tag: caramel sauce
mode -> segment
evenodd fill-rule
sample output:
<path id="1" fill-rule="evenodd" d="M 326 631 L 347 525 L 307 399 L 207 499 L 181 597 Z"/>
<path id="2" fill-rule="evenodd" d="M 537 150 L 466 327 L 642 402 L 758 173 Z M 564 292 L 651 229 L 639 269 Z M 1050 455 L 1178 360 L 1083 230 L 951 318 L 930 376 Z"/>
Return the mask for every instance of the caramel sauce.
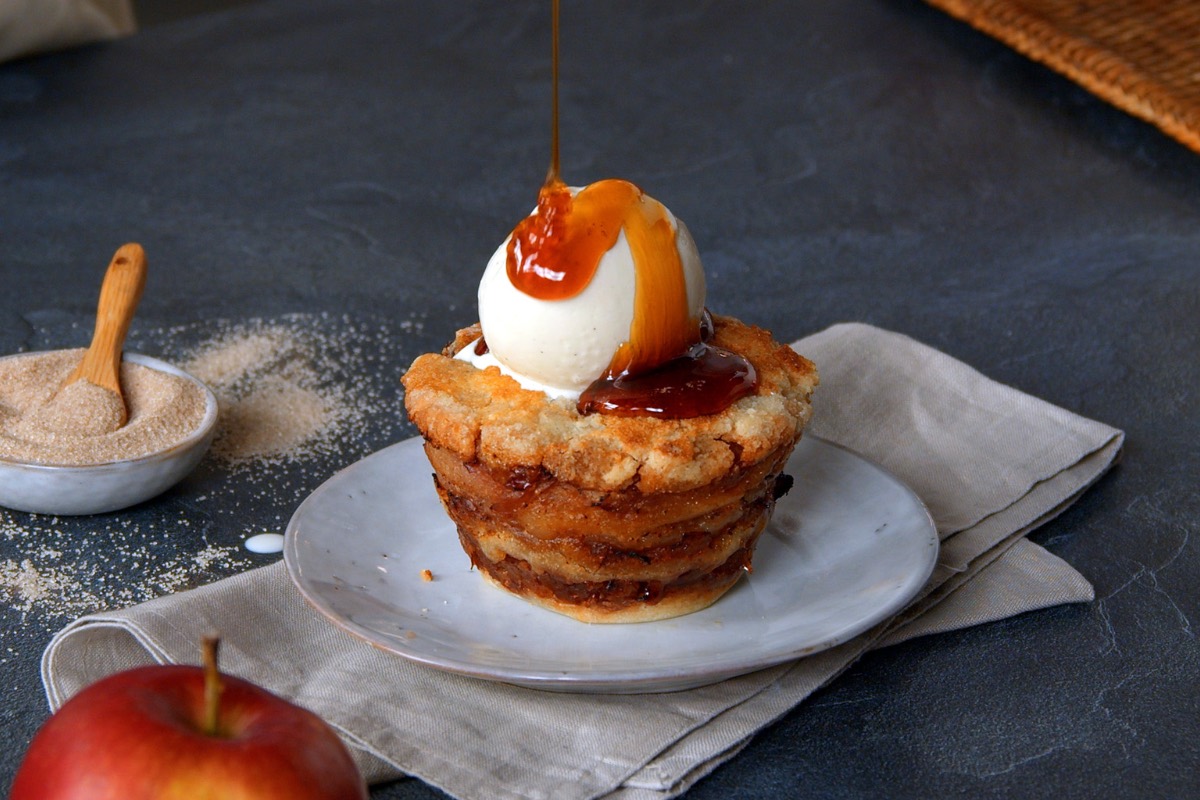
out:
<path id="1" fill-rule="evenodd" d="M 601 259 L 624 231 L 635 267 L 634 309 L 629 337 L 618 349 L 603 375 L 583 392 L 578 405 L 579 412 L 686 418 L 718 413 L 757 388 L 757 373 L 744 357 L 703 342 L 702 320 L 689 312 L 686 278 L 676 243 L 676 230 L 665 207 L 628 181 L 610 178 L 592 184 L 573 194 L 559 176 L 558 44 L 559 36 L 559 1 L 552 3 L 553 51 L 552 149 L 550 170 L 539 192 L 536 211 L 516 225 L 508 244 L 506 267 L 511 285 L 528 295 L 544 301 L 564 300 L 578 295 L 591 283 Z"/>
<path id="2" fill-rule="evenodd" d="M 752 364 L 741 356 L 726 349 L 698 342 L 685 354 L 670 360 L 647 372 L 597 380 L 581 393 L 577 408 L 579 414 L 602 413 L 627 416 L 648 415 L 671 419 L 690 418 L 719 413 L 741 398 L 753 392 L 757 384 L 757 374 Z"/>
<path id="3" fill-rule="evenodd" d="M 647 372 L 599 378 L 582 392 L 576 408 L 580 414 L 603 413 L 626 416 L 649 415 L 673 419 L 690 418 L 719 413 L 744 396 L 753 393 L 757 385 L 757 373 L 752 364 L 742 356 L 709 343 L 715 332 L 711 314 L 705 308 L 699 324 L 700 342 L 691 346 L 685 354 L 672 359 Z"/>

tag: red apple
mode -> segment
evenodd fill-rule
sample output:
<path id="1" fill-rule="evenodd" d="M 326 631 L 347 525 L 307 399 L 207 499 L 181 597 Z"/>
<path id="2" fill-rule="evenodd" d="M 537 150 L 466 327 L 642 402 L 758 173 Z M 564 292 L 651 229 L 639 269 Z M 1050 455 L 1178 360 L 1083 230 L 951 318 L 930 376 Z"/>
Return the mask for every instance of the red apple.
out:
<path id="1" fill-rule="evenodd" d="M 245 680 L 216 673 L 215 644 L 206 648 L 206 668 L 179 665 L 142 667 L 118 673 L 90 685 L 68 701 L 35 735 L 15 778 L 9 800 L 278 800 L 364 800 L 368 793 L 349 752 L 331 728 L 317 716 Z"/>

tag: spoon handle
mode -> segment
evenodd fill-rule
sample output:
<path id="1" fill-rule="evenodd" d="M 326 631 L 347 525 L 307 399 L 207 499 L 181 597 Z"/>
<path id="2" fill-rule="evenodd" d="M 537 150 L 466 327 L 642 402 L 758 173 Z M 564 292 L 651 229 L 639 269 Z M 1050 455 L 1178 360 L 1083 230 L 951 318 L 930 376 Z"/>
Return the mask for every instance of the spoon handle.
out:
<path id="1" fill-rule="evenodd" d="M 91 343 L 79 364 L 63 385 L 83 379 L 121 395 L 119 372 L 124 342 L 137 306 L 143 293 L 146 276 L 146 259 L 142 246 L 130 242 L 117 250 L 105 274 L 99 297 L 95 329 Z"/>

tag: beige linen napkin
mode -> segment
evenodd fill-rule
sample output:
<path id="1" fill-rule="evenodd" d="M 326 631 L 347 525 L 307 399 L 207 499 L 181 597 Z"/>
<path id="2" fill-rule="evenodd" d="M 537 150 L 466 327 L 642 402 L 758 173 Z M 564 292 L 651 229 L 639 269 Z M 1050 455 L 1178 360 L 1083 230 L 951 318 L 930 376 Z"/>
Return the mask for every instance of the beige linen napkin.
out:
<path id="1" fill-rule="evenodd" d="M 910 339 L 861 324 L 835 326 L 794 345 L 817 363 L 822 376 L 813 431 L 882 463 L 914 488 L 929 507 L 944 543 L 939 565 L 918 600 L 899 616 L 844 645 L 804 659 L 702 688 L 657 695 L 572 695 L 543 692 L 443 673 L 376 650 L 333 627 L 304 604 L 280 563 L 122 611 L 86 616 L 59 632 L 45 652 L 42 671 L 50 704 L 55 709 L 78 689 L 106 674 L 144 662 L 195 662 L 196 641 L 212 627 L 223 631 L 223 667 L 316 710 L 342 732 L 371 781 L 410 773 L 464 800 L 533 798 L 646 800 L 676 796 L 742 748 L 754 733 L 783 715 L 871 648 L 1061 603 L 1091 600 L 1091 586 L 1067 564 L 1022 537 L 1062 510 L 1115 462 L 1124 434 L 988 380 L 971 368 Z"/>
<path id="2" fill-rule="evenodd" d="M 134 12 L 130 0 L 0 0 L 0 61 L 40 52 L 61 49 L 89 42 L 115 38 L 132 33 L 136 27 Z"/>

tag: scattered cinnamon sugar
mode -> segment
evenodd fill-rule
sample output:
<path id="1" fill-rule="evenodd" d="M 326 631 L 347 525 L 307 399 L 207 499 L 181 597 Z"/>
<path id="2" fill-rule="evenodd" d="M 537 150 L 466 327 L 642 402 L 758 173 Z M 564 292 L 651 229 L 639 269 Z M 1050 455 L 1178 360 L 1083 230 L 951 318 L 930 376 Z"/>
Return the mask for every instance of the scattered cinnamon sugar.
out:
<path id="1" fill-rule="evenodd" d="M 251 372 L 265 370 L 285 359 L 286 351 L 295 349 L 291 342 L 292 332 L 281 326 L 272 325 L 259 329 L 234 329 L 205 343 L 192 356 L 185 368 L 211 386 L 232 387 L 245 380 Z"/>
<path id="2" fill-rule="evenodd" d="M 430 582 L 433 581 L 434 577 L 430 569 L 423 569 L 420 574 L 421 574 L 421 579 L 426 582 Z"/>
<path id="3" fill-rule="evenodd" d="M 310 342 L 285 326 L 267 326 L 234 330 L 200 348 L 183 367 L 209 385 L 219 397 L 221 421 L 212 454 L 230 463 L 289 460 L 311 453 L 311 448 L 356 412 L 341 387 L 330 383 L 319 363 L 320 358 Z"/>
<path id="4" fill-rule="evenodd" d="M 77 602 L 82 609 L 95 602 L 76 580 L 59 569 L 35 567 L 31 559 L 26 558 L 19 562 L 8 560 L 0 563 L 0 594 L 6 594 L 11 604 L 24 613 L 54 600 L 72 609 Z"/>
<path id="5" fill-rule="evenodd" d="M 25 615 L 33 613 L 60 619 L 146 601 L 155 597 L 190 588 L 212 579 L 216 570 L 227 571 L 236 564 L 237 548 L 208 545 L 197 552 L 173 554 L 155 565 L 149 575 L 135 576 L 127 572 L 119 576 L 106 574 L 102 557 L 73 556 L 61 547 L 42 546 L 20 559 L 0 559 L 0 601 Z M 106 531 L 101 534 L 110 546 L 116 546 L 128 562 L 134 565 L 156 562 L 156 544 L 151 536 L 144 543 L 121 542 Z M 5 512 L 0 511 L 0 542 L 23 533 Z M 68 535 L 50 525 L 38 528 L 38 534 L 67 546 Z M 133 529 L 130 534 L 147 533 Z"/>
<path id="6" fill-rule="evenodd" d="M 92 465 L 136 458 L 166 449 L 196 429 L 205 415 L 205 395 L 192 381 L 126 361 L 121 368 L 121 380 L 129 412 L 128 423 L 118 428 L 111 423 L 114 414 L 119 419 L 121 398 L 111 391 L 82 380 L 58 391 L 59 387 L 84 354 L 82 349 L 33 353 L 0 360 L 0 408 L 0 458 L 27 463 L 70 466 Z"/>
<path id="7" fill-rule="evenodd" d="M 248 457 L 280 455 L 293 449 L 318 433 L 328 424 L 334 413 L 332 404 L 316 392 L 276 376 L 270 376 L 261 381 L 254 389 L 240 398 L 228 403 L 223 436 L 217 453 L 236 460 Z"/>

